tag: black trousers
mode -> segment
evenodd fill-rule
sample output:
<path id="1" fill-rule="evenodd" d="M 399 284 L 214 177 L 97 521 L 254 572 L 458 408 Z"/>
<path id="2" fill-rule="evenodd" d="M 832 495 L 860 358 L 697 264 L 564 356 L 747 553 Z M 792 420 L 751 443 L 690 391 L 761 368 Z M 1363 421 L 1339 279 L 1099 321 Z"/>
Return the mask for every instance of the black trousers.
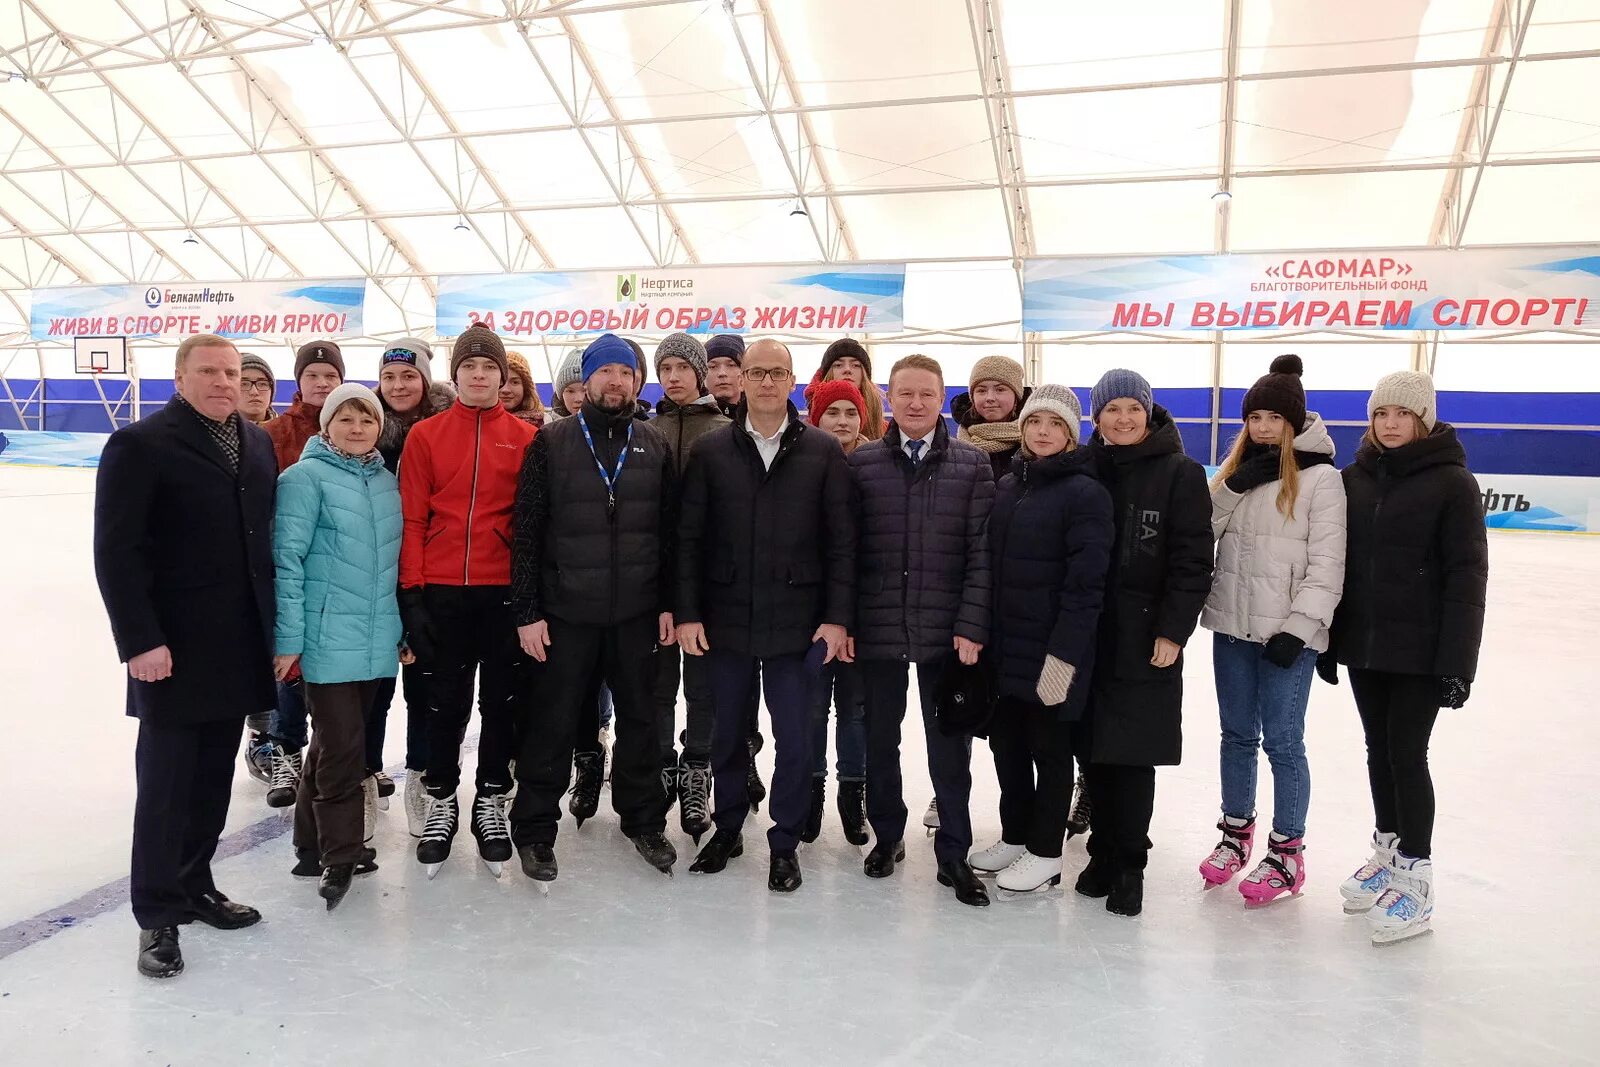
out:
<path id="1" fill-rule="evenodd" d="M 810 701 L 815 681 L 801 654 L 762 658 L 714 650 L 706 653 L 715 712 L 715 724 L 711 757 L 714 783 L 714 822 L 719 831 L 739 832 L 750 812 L 747 784 L 750 726 L 748 715 L 758 669 L 772 726 L 775 764 L 768 797 L 768 812 L 774 824 L 768 832 L 769 849 L 774 853 L 792 853 L 797 849 L 809 809 L 811 790 Z"/>
<path id="2" fill-rule="evenodd" d="M 1110 861 L 1118 870 L 1141 871 L 1145 869 L 1151 844 L 1148 836 L 1153 810 L 1155 790 L 1155 767 L 1091 763 L 1083 769 L 1091 801 L 1091 835 L 1087 844 L 1089 855 Z"/>
<path id="3" fill-rule="evenodd" d="M 236 718 L 194 725 L 160 725 L 144 719 L 140 723 L 135 755 L 137 790 L 135 802 L 130 879 L 130 895 L 134 917 L 142 930 L 190 922 L 190 900 L 216 889 L 210 865 L 227 817 L 242 715 Z"/>
<path id="4" fill-rule="evenodd" d="M 363 782 L 368 772 L 365 757 L 365 726 L 379 680 L 331 684 L 305 683 L 305 694 L 313 728 L 297 792 L 293 838 L 296 850 L 315 850 L 324 865 L 359 862 L 364 848 L 364 807 Z"/>
<path id="5" fill-rule="evenodd" d="M 1000 791 L 999 809 L 1004 843 L 1025 846 L 1032 855 L 1049 858 L 1061 857 L 1074 783 L 1073 763 L 1076 723 L 1061 721 L 1057 711 L 1034 702 L 1007 698 L 999 702 L 990 724 L 989 744 L 994 760 Z"/>
<path id="6" fill-rule="evenodd" d="M 890 843 L 903 840 L 908 813 L 904 802 L 900 752 L 902 726 L 906 711 L 910 664 L 902 661 L 859 661 L 865 703 L 867 731 L 866 812 L 877 842 Z M 917 677 L 929 770 L 940 815 L 940 826 L 935 835 L 934 848 L 938 862 L 965 862 L 973 844 L 970 814 L 971 773 L 970 768 L 971 736 L 944 736 L 936 721 L 934 699 L 946 659 L 942 653 L 938 658 L 917 663 Z"/>
<path id="7" fill-rule="evenodd" d="M 707 657 L 685 655 L 676 645 L 657 651 L 657 671 L 654 696 L 656 702 L 663 762 L 675 761 L 677 696 L 681 685 L 687 710 L 683 751 L 688 759 L 708 760 L 710 756 L 715 715 L 713 708 Z"/>
<path id="8" fill-rule="evenodd" d="M 497 586 L 428 586 L 423 596 L 435 630 L 436 654 L 432 662 L 421 664 L 427 698 L 427 760 L 425 780 L 430 795 L 441 798 L 455 795 L 460 779 L 460 749 L 471 715 L 474 677 L 477 681 L 480 730 L 476 785 L 479 792 L 505 793 L 511 785 L 510 761 L 515 757 L 519 720 L 525 716 L 531 697 L 533 661 L 521 651 L 508 601 L 509 588 Z"/>
<path id="9" fill-rule="evenodd" d="M 511 814 L 513 840 L 518 846 L 555 843 L 561 810 L 560 801 L 570 782 L 575 738 L 579 730 L 592 730 L 591 681 L 597 666 L 612 692 L 615 710 L 615 738 L 612 769 L 612 801 L 626 836 L 664 831 L 667 803 L 660 781 L 660 750 L 652 698 L 658 630 L 657 615 L 647 614 L 610 627 L 579 625 L 552 618 L 549 622 L 550 643 L 543 684 L 544 703 L 525 724 L 517 767 L 518 790 Z"/>
<path id="10" fill-rule="evenodd" d="M 1399 674 L 1350 668 L 1349 673 L 1352 689 L 1365 733 L 1368 771 L 1377 831 L 1398 834 L 1401 850 L 1409 857 L 1431 858 L 1431 838 L 1435 816 L 1435 795 L 1428 762 L 1429 740 L 1439 712 L 1437 679 L 1432 676 Z"/>
<path id="11" fill-rule="evenodd" d="M 405 768 L 415 770 L 426 770 L 427 695 L 423 670 L 419 664 L 400 667 L 399 684 L 406 712 L 406 741 Z M 391 677 L 379 680 L 374 694 L 372 708 L 367 718 L 366 761 L 369 774 L 383 769 L 383 751 L 386 738 L 387 717 L 396 693 L 396 679 Z"/>

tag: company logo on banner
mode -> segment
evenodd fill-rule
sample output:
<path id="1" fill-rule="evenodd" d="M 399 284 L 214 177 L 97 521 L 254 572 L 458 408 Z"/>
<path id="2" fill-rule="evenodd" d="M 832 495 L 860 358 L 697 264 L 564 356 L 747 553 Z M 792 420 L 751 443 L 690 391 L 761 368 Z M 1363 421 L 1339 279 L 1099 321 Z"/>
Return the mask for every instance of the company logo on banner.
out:
<path id="1" fill-rule="evenodd" d="M 1384 331 L 1511 329 L 1536 330 L 1600 325 L 1600 245 L 1552 256 L 1549 249 L 1424 250 L 1413 252 L 1341 251 L 1153 257 L 1096 257 L 1030 260 L 1024 265 L 1024 329 L 1043 332 L 1274 330 Z"/>
<path id="2" fill-rule="evenodd" d="M 342 336 L 362 333 L 365 284 L 363 278 L 304 281 L 177 282 L 147 285 L 87 286 L 33 290 L 30 327 L 33 338 L 70 340 L 78 336 L 177 337 L 198 333 L 212 333 L 231 338 L 257 337 Z"/>
<path id="3" fill-rule="evenodd" d="M 565 335 L 610 332 L 773 333 L 830 333 L 898 330 L 903 326 L 904 264 L 829 264 L 826 269 L 672 267 L 640 272 L 547 272 L 509 275 L 461 275 L 440 277 L 436 328 L 444 336 L 457 335 L 475 322 L 486 322 L 501 333 L 517 335 Z"/>

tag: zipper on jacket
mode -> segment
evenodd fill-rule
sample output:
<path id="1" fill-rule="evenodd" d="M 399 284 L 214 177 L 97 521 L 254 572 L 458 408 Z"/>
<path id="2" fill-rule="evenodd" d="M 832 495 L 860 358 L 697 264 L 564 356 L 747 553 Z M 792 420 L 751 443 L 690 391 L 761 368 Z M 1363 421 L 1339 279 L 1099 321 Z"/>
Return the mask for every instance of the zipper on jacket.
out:
<path id="1" fill-rule="evenodd" d="M 466 524 L 465 545 L 463 564 L 463 585 L 470 585 L 470 561 L 473 517 L 475 513 L 481 448 L 481 439 L 482 411 L 475 413 L 475 438 L 473 471 Z"/>
<path id="2" fill-rule="evenodd" d="M 1379 455 L 1377 462 L 1377 475 L 1375 479 L 1378 492 L 1373 514 L 1374 545 L 1367 553 L 1367 597 L 1370 606 L 1376 587 L 1376 552 L 1378 523 L 1386 496 L 1388 479 L 1387 466 L 1384 456 Z M 1370 669 L 1375 660 L 1377 628 L 1369 617 L 1367 625 L 1366 653 L 1363 666 Z"/>
<path id="3" fill-rule="evenodd" d="M 609 594 L 610 610 L 608 619 L 616 620 L 617 605 L 618 540 L 617 509 L 615 502 L 615 489 L 609 486 L 610 504 L 607 510 L 608 518 L 610 554 L 609 581 Z M 608 419 L 607 432 L 608 443 L 614 438 L 615 426 Z M 621 464 L 625 462 L 625 458 L 619 453 L 616 463 Z M 623 446 L 624 450 L 628 447 L 625 439 Z M 612 477 L 616 477 L 614 465 Z"/>

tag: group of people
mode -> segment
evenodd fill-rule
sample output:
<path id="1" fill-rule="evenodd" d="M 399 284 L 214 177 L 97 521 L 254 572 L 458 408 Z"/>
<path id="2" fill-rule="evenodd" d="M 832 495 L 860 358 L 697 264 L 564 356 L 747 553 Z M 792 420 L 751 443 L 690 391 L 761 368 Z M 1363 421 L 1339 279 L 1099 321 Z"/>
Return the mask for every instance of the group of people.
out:
<path id="1" fill-rule="evenodd" d="M 1265 748 L 1275 781 L 1271 833 L 1239 890 L 1251 907 L 1302 891 L 1309 775 L 1302 736 L 1312 673 L 1335 683 L 1344 663 L 1366 733 L 1375 820 L 1372 857 L 1341 886 L 1347 911 L 1368 913 L 1376 943 L 1426 932 L 1434 903 L 1427 741 L 1439 709 L 1466 702 L 1481 637 L 1488 558 L 1475 484 L 1426 374 L 1400 371 L 1377 383 L 1356 461 L 1339 472 L 1326 426 L 1306 405 L 1298 357 L 1280 357 L 1243 398 L 1243 429 L 1210 484 L 1142 375 L 1112 369 L 1092 388 L 1087 441 L 1078 395 L 1059 384 L 1028 387 L 1015 360 L 979 359 L 947 425 L 943 368 L 924 354 L 899 359 L 880 393 L 866 347 L 849 338 L 830 345 L 798 411 L 792 355 L 781 341 L 673 334 L 656 347 L 652 366 L 666 396 L 653 412 L 639 400 L 648 365 L 638 344 L 606 333 L 572 354 L 557 373 L 547 414 L 521 359 L 489 328 L 472 325 L 451 346 L 448 384 L 433 382 L 431 346 L 407 337 L 383 352 L 376 391 L 347 380 L 338 344 L 316 339 L 296 352 L 294 403 L 274 416 L 271 367 L 216 335 L 183 340 L 168 407 L 111 436 L 102 454 L 96 498 L 95 565 L 140 729 L 131 893 L 144 975 L 180 974 L 179 925 L 249 926 L 260 914 L 217 891 L 209 866 L 226 813 L 241 718 L 257 714 L 245 758 L 294 809 L 295 875 L 315 879 L 330 911 L 376 862 L 371 824 L 395 786 L 382 772 L 384 724 L 398 685 L 406 707 L 405 809 L 429 878 L 447 862 L 464 817 L 482 860 L 497 876 L 514 855 L 531 880 L 555 881 L 562 796 L 578 823 L 594 814 L 609 733 L 611 796 L 624 833 L 651 867 L 671 874 L 679 856 L 666 828 L 672 806 L 697 848 L 690 871 L 715 875 L 743 854 L 749 814 L 768 803 L 768 888 L 786 894 L 803 885 L 798 846 L 820 836 L 826 799 L 828 718 L 833 715 L 839 819 L 869 878 L 889 878 L 906 856 L 900 741 L 914 669 L 930 777 L 937 881 L 967 906 L 991 903 L 984 876 L 1011 893 L 1059 884 L 1074 795 L 1089 812 L 1088 862 L 1074 886 L 1119 916 L 1140 914 L 1157 768 L 1182 759 L 1183 650 L 1198 624 L 1211 630 L 1221 728 L 1221 841 L 1199 866 L 1207 887 L 1244 873 L 1254 851 L 1258 749 Z M 975 848 L 970 808 L 972 738 L 987 736 L 1000 789 L 1000 839 Z M 472 803 L 460 810 L 461 754 L 476 689 L 480 724 Z M 775 760 L 769 791 L 755 770 L 763 702 Z"/>

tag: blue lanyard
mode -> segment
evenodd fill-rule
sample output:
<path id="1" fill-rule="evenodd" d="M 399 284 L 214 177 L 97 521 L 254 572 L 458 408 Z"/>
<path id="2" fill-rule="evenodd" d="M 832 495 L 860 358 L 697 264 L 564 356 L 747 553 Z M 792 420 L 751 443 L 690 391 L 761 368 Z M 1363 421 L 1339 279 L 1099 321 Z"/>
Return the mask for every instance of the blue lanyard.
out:
<path id="1" fill-rule="evenodd" d="M 626 438 L 622 449 L 619 454 L 614 472 L 608 474 L 599 458 L 586 417 L 581 411 L 576 414 L 587 444 L 602 479 L 606 485 L 608 493 L 608 509 L 615 510 L 615 488 L 623 470 L 634 430 L 633 419 L 629 420 Z"/>

